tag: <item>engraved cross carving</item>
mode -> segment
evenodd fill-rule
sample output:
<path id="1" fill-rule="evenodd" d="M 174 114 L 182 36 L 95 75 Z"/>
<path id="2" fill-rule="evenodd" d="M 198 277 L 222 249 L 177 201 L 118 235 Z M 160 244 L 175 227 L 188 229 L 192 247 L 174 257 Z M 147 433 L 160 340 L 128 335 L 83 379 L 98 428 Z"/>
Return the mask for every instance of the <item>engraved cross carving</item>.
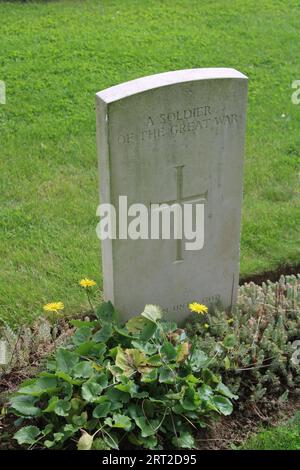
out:
<path id="1" fill-rule="evenodd" d="M 185 165 L 179 165 L 174 167 L 176 174 L 176 199 L 169 201 L 163 201 L 155 204 L 165 204 L 169 206 L 176 204 L 182 205 L 185 203 L 189 203 L 206 202 L 207 198 L 208 190 L 204 193 L 194 195 L 186 197 L 183 196 L 183 169 Z M 182 246 L 182 239 L 176 239 L 176 255 L 175 262 L 179 262 L 183 261 Z"/>

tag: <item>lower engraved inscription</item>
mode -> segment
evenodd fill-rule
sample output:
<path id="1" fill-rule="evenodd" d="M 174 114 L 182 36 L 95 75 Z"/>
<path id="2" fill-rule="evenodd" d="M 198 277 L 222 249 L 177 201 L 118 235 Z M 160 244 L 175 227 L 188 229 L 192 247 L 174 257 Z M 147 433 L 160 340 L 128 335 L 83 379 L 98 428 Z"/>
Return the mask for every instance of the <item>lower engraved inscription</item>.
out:
<path id="1" fill-rule="evenodd" d="M 218 294 L 207 297 L 201 298 L 199 301 L 204 304 L 209 306 L 210 305 L 216 304 L 221 301 L 221 296 Z M 167 308 L 163 309 L 167 312 L 186 311 L 190 302 L 186 302 L 186 303 L 177 304 Z M 192 298 L 191 302 L 194 300 Z"/>

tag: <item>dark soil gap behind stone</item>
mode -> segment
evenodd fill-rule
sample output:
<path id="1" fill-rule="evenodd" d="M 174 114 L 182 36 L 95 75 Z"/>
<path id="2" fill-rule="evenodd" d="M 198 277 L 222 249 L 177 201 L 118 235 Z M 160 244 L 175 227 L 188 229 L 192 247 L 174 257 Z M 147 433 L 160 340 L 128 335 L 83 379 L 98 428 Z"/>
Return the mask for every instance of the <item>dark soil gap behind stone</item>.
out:
<path id="1" fill-rule="evenodd" d="M 300 263 L 292 265 L 287 264 L 280 266 L 276 269 L 272 271 L 266 271 L 261 273 L 244 276 L 241 276 L 239 283 L 241 285 L 245 283 L 253 282 L 256 284 L 260 285 L 264 282 L 269 280 L 273 282 L 278 281 L 281 275 L 297 275 L 300 271 Z"/>

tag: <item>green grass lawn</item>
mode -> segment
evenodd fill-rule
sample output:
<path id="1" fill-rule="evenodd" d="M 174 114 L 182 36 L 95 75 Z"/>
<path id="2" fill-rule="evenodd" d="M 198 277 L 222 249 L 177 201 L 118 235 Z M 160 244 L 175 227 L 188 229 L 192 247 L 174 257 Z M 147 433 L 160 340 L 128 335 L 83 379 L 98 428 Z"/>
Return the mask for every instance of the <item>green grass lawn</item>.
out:
<path id="1" fill-rule="evenodd" d="M 229 1 L 191 0 L 64 0 L 66 1 L 0 3 L 0 79 L 7 83 L 7 105 L 0 105 L 0 257 L 0 317 L 13 323 L 39 315 L 44 301 L 64 300 L 67 313 L 84 307 L 83 297 L 76 284 L 83 275 L 95 278 L 101 288 L 99 243 L 95 233 L 98 196 L 97 164 L 95 142 L 95 92 L 110 86 L 145 75 L 171 70 L 200 67 L 235 67 L 250 77 L 241 256 L 241 273 L 245 275 L 273 269 L 283 263 L 300 263 L 299 224 L 300 220 L 299 165 L 300 143 L 300 107 L 291 103 L 292 82 L 299 78 L 299 37 L 300 9 L 298 0 Z"/>
<path id="2" fill-rule="evenodd" d="M 248 439 L 245 444 L 238 449 L 245 450 L 300 450 L 300 412 L 298 412 L 296 419 L 295 419 L 288 423 L 272 428 L 264 430 Z"/>

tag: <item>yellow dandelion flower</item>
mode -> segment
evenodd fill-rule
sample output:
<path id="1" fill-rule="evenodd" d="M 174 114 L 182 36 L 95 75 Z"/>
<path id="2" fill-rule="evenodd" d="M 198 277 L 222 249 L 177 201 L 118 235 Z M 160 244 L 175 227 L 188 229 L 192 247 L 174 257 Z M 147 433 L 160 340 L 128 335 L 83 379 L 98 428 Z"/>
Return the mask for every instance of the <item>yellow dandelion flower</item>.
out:
<path id="1" fill-rule="evenodd" d="M 80 280 L 79 285 L 84 288 L 88 288 L 96 285 L 96 282 L 93 280 L 86 278 Z"/>
<path id="2" fill-rule="evenodd" d="M 43 309 L 47 312 L 56 312 L 56 313 L 60 310 L 64 309 L 64 304 L 61 302 L 50 302 L 52 303 L 45 304 L 43 307 Z"/>
<path id="3" fill-rule="evenodd" d="M 208 312 L 208 307 L 202 304 L 195 302 L 189 304 L 189 309 L 193 312 L 195 312 L 199 314 L 204 314 Z"/>
<path id="4" fill-rule="evenodd" d="M 233 323 L 234 320 L 232 318 L 228 320 L 227 321 L 228 325 L 229 324 Z"/>

